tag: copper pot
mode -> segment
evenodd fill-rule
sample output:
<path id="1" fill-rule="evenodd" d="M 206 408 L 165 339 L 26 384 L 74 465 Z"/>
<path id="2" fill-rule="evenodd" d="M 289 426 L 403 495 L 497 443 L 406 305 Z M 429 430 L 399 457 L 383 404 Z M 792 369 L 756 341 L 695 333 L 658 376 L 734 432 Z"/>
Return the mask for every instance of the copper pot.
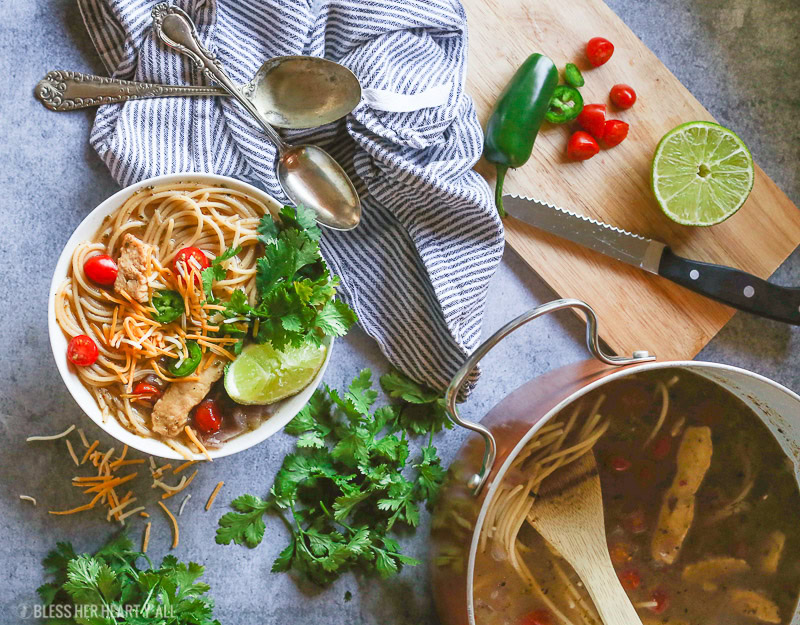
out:
<path id="1" fill-rule="evenodd" d="M 755 373 L 732 366 L 696 361 L 656 361 L 655 356 L 639 350 L 629 358 L 609 356 L 602 352 L 597 339 L 597 320 L 593 310 L 586 304 L 577 300 L 559 300 L 533 309 L 507 324 L 480 346 L 456 375 L 447 392 L 448 414 L 453 421 L 478 433 L 465 443 L 452 463 L 435 512 L 432 525 L 432 577 L 435 603 L 442 625 L 475 625 L 473 598 L 473 581 L 478 542 L 487 509 L 513 459 L 542 426 L 567 406 L 597 388 L 617 379 L 660 368 L 676 368 L 688 370 L 718 384 L 745 402 L 768 427 L 794 465 L 796 476 L 800 475 L 800 396 L 779 384 Z M 587 323 L 587 345 L 595 359 L 568 365 L 542 375 L 521 386 L 494 407 L 479 424 L 465 421 L 457 414 L 456 399 L 464 381 L 480 359 L 509 334 L 539 316 L 566 308 L 577 308 L 585 314 Z M 800 625 L 800 609 L 791 620 L 793 625 Z"/>

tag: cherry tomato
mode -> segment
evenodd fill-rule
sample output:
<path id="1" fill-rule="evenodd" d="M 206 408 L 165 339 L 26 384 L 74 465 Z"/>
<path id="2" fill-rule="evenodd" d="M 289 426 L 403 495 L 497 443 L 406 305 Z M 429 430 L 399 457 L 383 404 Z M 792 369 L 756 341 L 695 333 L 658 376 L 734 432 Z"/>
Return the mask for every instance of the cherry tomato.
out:
<path id="1" fill-rule="evenodd" d="M 605 118 L 606 108 L 605 104 L 590 104 L 585 106 L 577 118 L 578 123 L 587 131 L 597 139 L 602 139 L 605 123 Z"/>
<path id="2" fill-rule="evenodd" d="M 670 452 L 672 443 L 669 435 L 664 434 L 658 437 L 657 437 L 652 446 L 651 451 L 651 455 L 658 460 L 662 460 L 668 456 Z"/>
<path id="3" fill-rule="evenodd" d="M 636 101 L 637 97 L 633 88 L 625 84 L 615 84 L 610 91 L 610 98 L 616 107 L 623 109 L 630 109 Z"/>
<path id="4" fill-rule="evenodd" d="M 640 586 L 641 582 L 641 577 L 637 569 L 629 568 L 619 572 L 618 576 L 623 587 L 627 590 L 634 590 Z"/>
<path id="5" fill-rule="evenodd" d="M 177 275 L 186 276 L 190 273 L 192 269 L 196 270 L 199 274 L 202 270 L 210 266 L 210 262 L 204 253 L 198 247 L 185 247 L 178 252 L 174 258 L 173 263 L 173 269 Z M 198 275 L 195 280 L 199 283 L 200 279 Z"/>
<path id="6" fill-rule="evenodd" d="M 67 348 L 67 357 L 70 362 L 77 366 L 83 367 L 92 365 L 98 359 L 99 351 L 97 345 L 93 339 L 86 335 L 78 335 L 71 339 Z"/>
<path id="7" fill-rule="evenodd" d="M 624 472 L 631 468 L 631 461 L 624 457 L 620 456 L 614 456 L 610 459 L 609 463 L 611 467 L 614 471 L 620 472 Z"/>
<path id="8" fill-rule="evenodd" d="M 151 403 L 155 403 L 162 395 L 162 391 L 154 385 L 147 382 L 138 382 L 133 389 L 133 394 L 137 396 L 135 399 Z"/>
<path id="9" fill-rule="evenodd" d="M 630 546 L 622 542 L 613 543 L 609 548 L 609 553 L 613 564 L 618 565 L 624 564 L 630 561 L 632 557 Z"/>
<path id="10" fill-rule="evenodd" d="M 594 37 L 587 42 L 586 50 L 586 54 L 589 61 L 595 68 L 606 63 L 611 57 L 614 51 L 614 47 L 612 43 L 603 37 Z"/>
<path id="11" fill-rule="evenodd" d="M 541 609 L 539 610 L 534 610 L 523 617 L 520 621 L 519 625 L 552 625 L 553 622 L 551 613 L 547 610 Z"/>
<path id="12" fill-rule="evenodd" d="M 221 428 L 222 420 L 222 416 L 216 401 L 212 399 L 206 399 L 199 404 L 195 410 L 194 417 L 194 421 L 195 425 L 200 432 L 206 435 L 212 434 L 216 432 Z"/>
<path id="13" fill-rule="evenodd" d="M 607 147 L 613 147 L 621 143 L 628 136 L 629 125 L 621 120 L 614 120 L 612 119 L 605 122 L 602 140 Z"/>
<path id="14" fill-rule="evenodd" d="M 656 604 L 656 606 L 650 608 L 654 613 L 658 614 L 662 613 L 666 610 L 669 605 L 669 597 L 666 591 L 662 589 L 658 588 L 651 593 L 651 598 Z"/>
<path id="15" fill-rule="evenodd" d="M 642 510 L 637 508 L 625 516 L 623 520 L 623 524 L 628 531 L 634 534 L 639 534 L 644 533 L 647 529 L 646 518 Z"/>
<path id="16" fill-rule="evenodd" d="M 110 286 L 114 284 L 118 273 L 118 268 L 116 263 L 111 256 L 105 254 L 101 254 L 90 257 L 84 264 L 84 273 L 89 279 L 97 284 L 105 286 Z"/>
<path id="17" fill-rule="evenodd" d="M 589 133 L 582 131 L 577 131 L 572 134 L 569 140 L 567 148 L 568 157 L 573 160 L 586 160 L 596 155 L 599 151 L 599 146 L 597 142 Z"/>

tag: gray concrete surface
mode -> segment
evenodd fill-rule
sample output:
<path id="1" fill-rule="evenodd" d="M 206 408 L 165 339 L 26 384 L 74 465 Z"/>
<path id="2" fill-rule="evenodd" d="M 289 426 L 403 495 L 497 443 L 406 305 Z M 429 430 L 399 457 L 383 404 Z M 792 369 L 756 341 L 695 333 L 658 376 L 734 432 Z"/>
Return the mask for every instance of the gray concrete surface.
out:
<path id="1" fill-rule="evenodd" d="M 23 438 L 33 433 L 56 432 L 73 422 L 82 424 L 94 436 L 100 434 L 83 417 L 61 382 L 51 357 L 46 332 L 46 300 L 51 272 L 62 245 L 85 214 L 117 188 L 86 142 L 93 113 L 53 114 L 33 99 L 32 87 L 49 69 L 62 68 L 98 73 L 102 71 L 72 0 L 0 0 L 0 190 L 0 260 L 0 319 L 0 431 L 3 435 L 0 456 L 0 573 L 6 589 L 0 597 L 0 623 L 23 623 L 24 607 L 36 603 L 35 588 L 42 582 L 40 560 L 56 540 L 73 540 L 78 549 L 95 549 L 112 529 L 98 513 L 59 518 L 48 516 L 44 510 L 74 506 L 80 501 L 66 484 L 73 471 L 63 443 L 26 445 Z M 800 4 L 795 0 L 610 0 L 610 5 L 721 122 L 735 129 L 749 145 L 757 161 L 795 202 L 800 204 L 800 135 L 797 118 L 800 102 Z M 264 494 L 292 439 L 281 434 L 259 447 L 204 468 L 192 487 L 194 495 L 181 519 L 182 537 L 176 556 L 207 564 L 221 623 L 420 624 L 436 623 L 425 566 L 406 570 L 394 580 L 377 581 L 348 576 L 322 591 L 268 571 L 286 536 L 278 520 L 269 520 L 266 542 L 256 550 L 214 545 L 216 521 L 232 497 L 245 492 Z M 463 410 L 474 419 L 482 415 L 505 393 L 538 373 L 583 357 L 582 329 L 574 318 L 567 316 L 542 321 L 489 356 L 480 386 Z M 700 358 L 743 366 L 800 390 L 800 330 L 738 314 L 703 352 Z M 552 292 L 509 250 L 492 284 L 485 324 L 487 335 L 517 312 L 552 298 Z M 329 383 L 340 386 L 366 365 L 381 373 L 388 367 L 374 344 L 357 329 L 338 347 L 326 377 Z M 154 503 L 153 492 L 146 492 L 154 523 L 150 554 L 158 559 L 169 551 L 170 530 Z M 800 284 L 800 252 L 796 252 L 774 277 L 783 284 Z M 427 518 L 415 536 L 405 539 L 411 554 L 426 558 Z M 446 461 L 452 457 L 464 436 L 452 431 L 437 442 Z M 217 480 L 227 483 L 211 513 L 201 512 L 201 505 Z M 17 499 L 19 494 L 35 495 L 39 501 L 37 509 Z M 129 525 L 138 541 L 142 524 L 138 519 Z M 345 591 L 352 591 L 352 601 L 344 602 Z"/>

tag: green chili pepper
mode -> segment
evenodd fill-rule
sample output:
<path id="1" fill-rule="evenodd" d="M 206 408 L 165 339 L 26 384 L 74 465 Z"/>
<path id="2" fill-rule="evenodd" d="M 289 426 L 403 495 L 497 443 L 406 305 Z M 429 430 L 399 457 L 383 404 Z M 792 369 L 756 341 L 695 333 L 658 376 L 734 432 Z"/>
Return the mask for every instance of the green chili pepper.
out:
<path id="1" fill-rule="evenodd" d="M 153 319 L 163 324 L 169 323 L 181 317 L 185 310 L 182 296 L 177 291 L 171 290 L 159 290 L 153 294 L 151 303 L 156 312 L 152 314 Z"/>
<path id="2" fill-rule="evenodd" d="M 577 88 L 585 85 L 585 81 L 578 67 L 572 63 L 567 63 L 564 71 L 566 83 Z"/>
<path id="3" fill-rule="evenodd" d="M 538 53 L 529 56 L 516 72 L 498 99 L 487 124 L 484 153 L 486 160 L 496 166 L 497 178 L 495 193 L 495 203 L 501 218 L 506 215 L 502 202 L 502 190 L 504 178 L 508 167 L 515 168 L 524 164 L 530 156 L 539 129 L 543 121 L 558 81 L 558 71 L 551 59 Z"/>
<path id="4" fill-rule="evenodd" d="M 184 377 L 189 375 L 195 371 L 200 363 L 202 358 L 202 351 L 199 345 L 194 341 L 187 341 L 186 344 L 188 352 L 188 357 L 184 359 L 180 366 L 174 366 L 179 362 L 170 363 L 167 367 L 169 373 L 176 377 Z"/>
<path id="5" fill-rule="evenodd" d="M 565 85 L 558 85 L 550 101 L 546 116 L 547 121 L 558 124 L 566 123 L 575 119 L 579 115 L 583 108 L 583 99 L 579 92 L 576 88 Z"/>

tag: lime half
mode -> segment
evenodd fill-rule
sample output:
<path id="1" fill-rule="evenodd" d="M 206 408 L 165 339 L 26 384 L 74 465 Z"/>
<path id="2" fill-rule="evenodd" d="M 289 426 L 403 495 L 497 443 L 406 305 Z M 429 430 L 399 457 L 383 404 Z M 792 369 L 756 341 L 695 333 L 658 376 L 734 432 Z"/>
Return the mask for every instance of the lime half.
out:
<path id="1" fill-rule="evenodd" d="M 224 379 L 224 386 L 231 399 L 240 404 L 269 404 L 297 393 L 309 384 L 320 369 L 326 357 L 326 347 L 305 343 L 299 347 L 288 346 L 282 350 L 277 350 L 269 343 L 247 345 L 236 359 L 229 366 Z"/>
<path id="2" fill-rule="evenodd" d="M 658 144 L 652 163 L 651 183 L 654 194 L 664 213 L 671 219 L 683 225 L 709 226 L 723 221 L 735 213 L 746 200 L 753 186 L 754 168 L 752 157 L 744 142 L 732 131 L 718 124 L 702 121 L 681 124 L 667 133 Z"/>

